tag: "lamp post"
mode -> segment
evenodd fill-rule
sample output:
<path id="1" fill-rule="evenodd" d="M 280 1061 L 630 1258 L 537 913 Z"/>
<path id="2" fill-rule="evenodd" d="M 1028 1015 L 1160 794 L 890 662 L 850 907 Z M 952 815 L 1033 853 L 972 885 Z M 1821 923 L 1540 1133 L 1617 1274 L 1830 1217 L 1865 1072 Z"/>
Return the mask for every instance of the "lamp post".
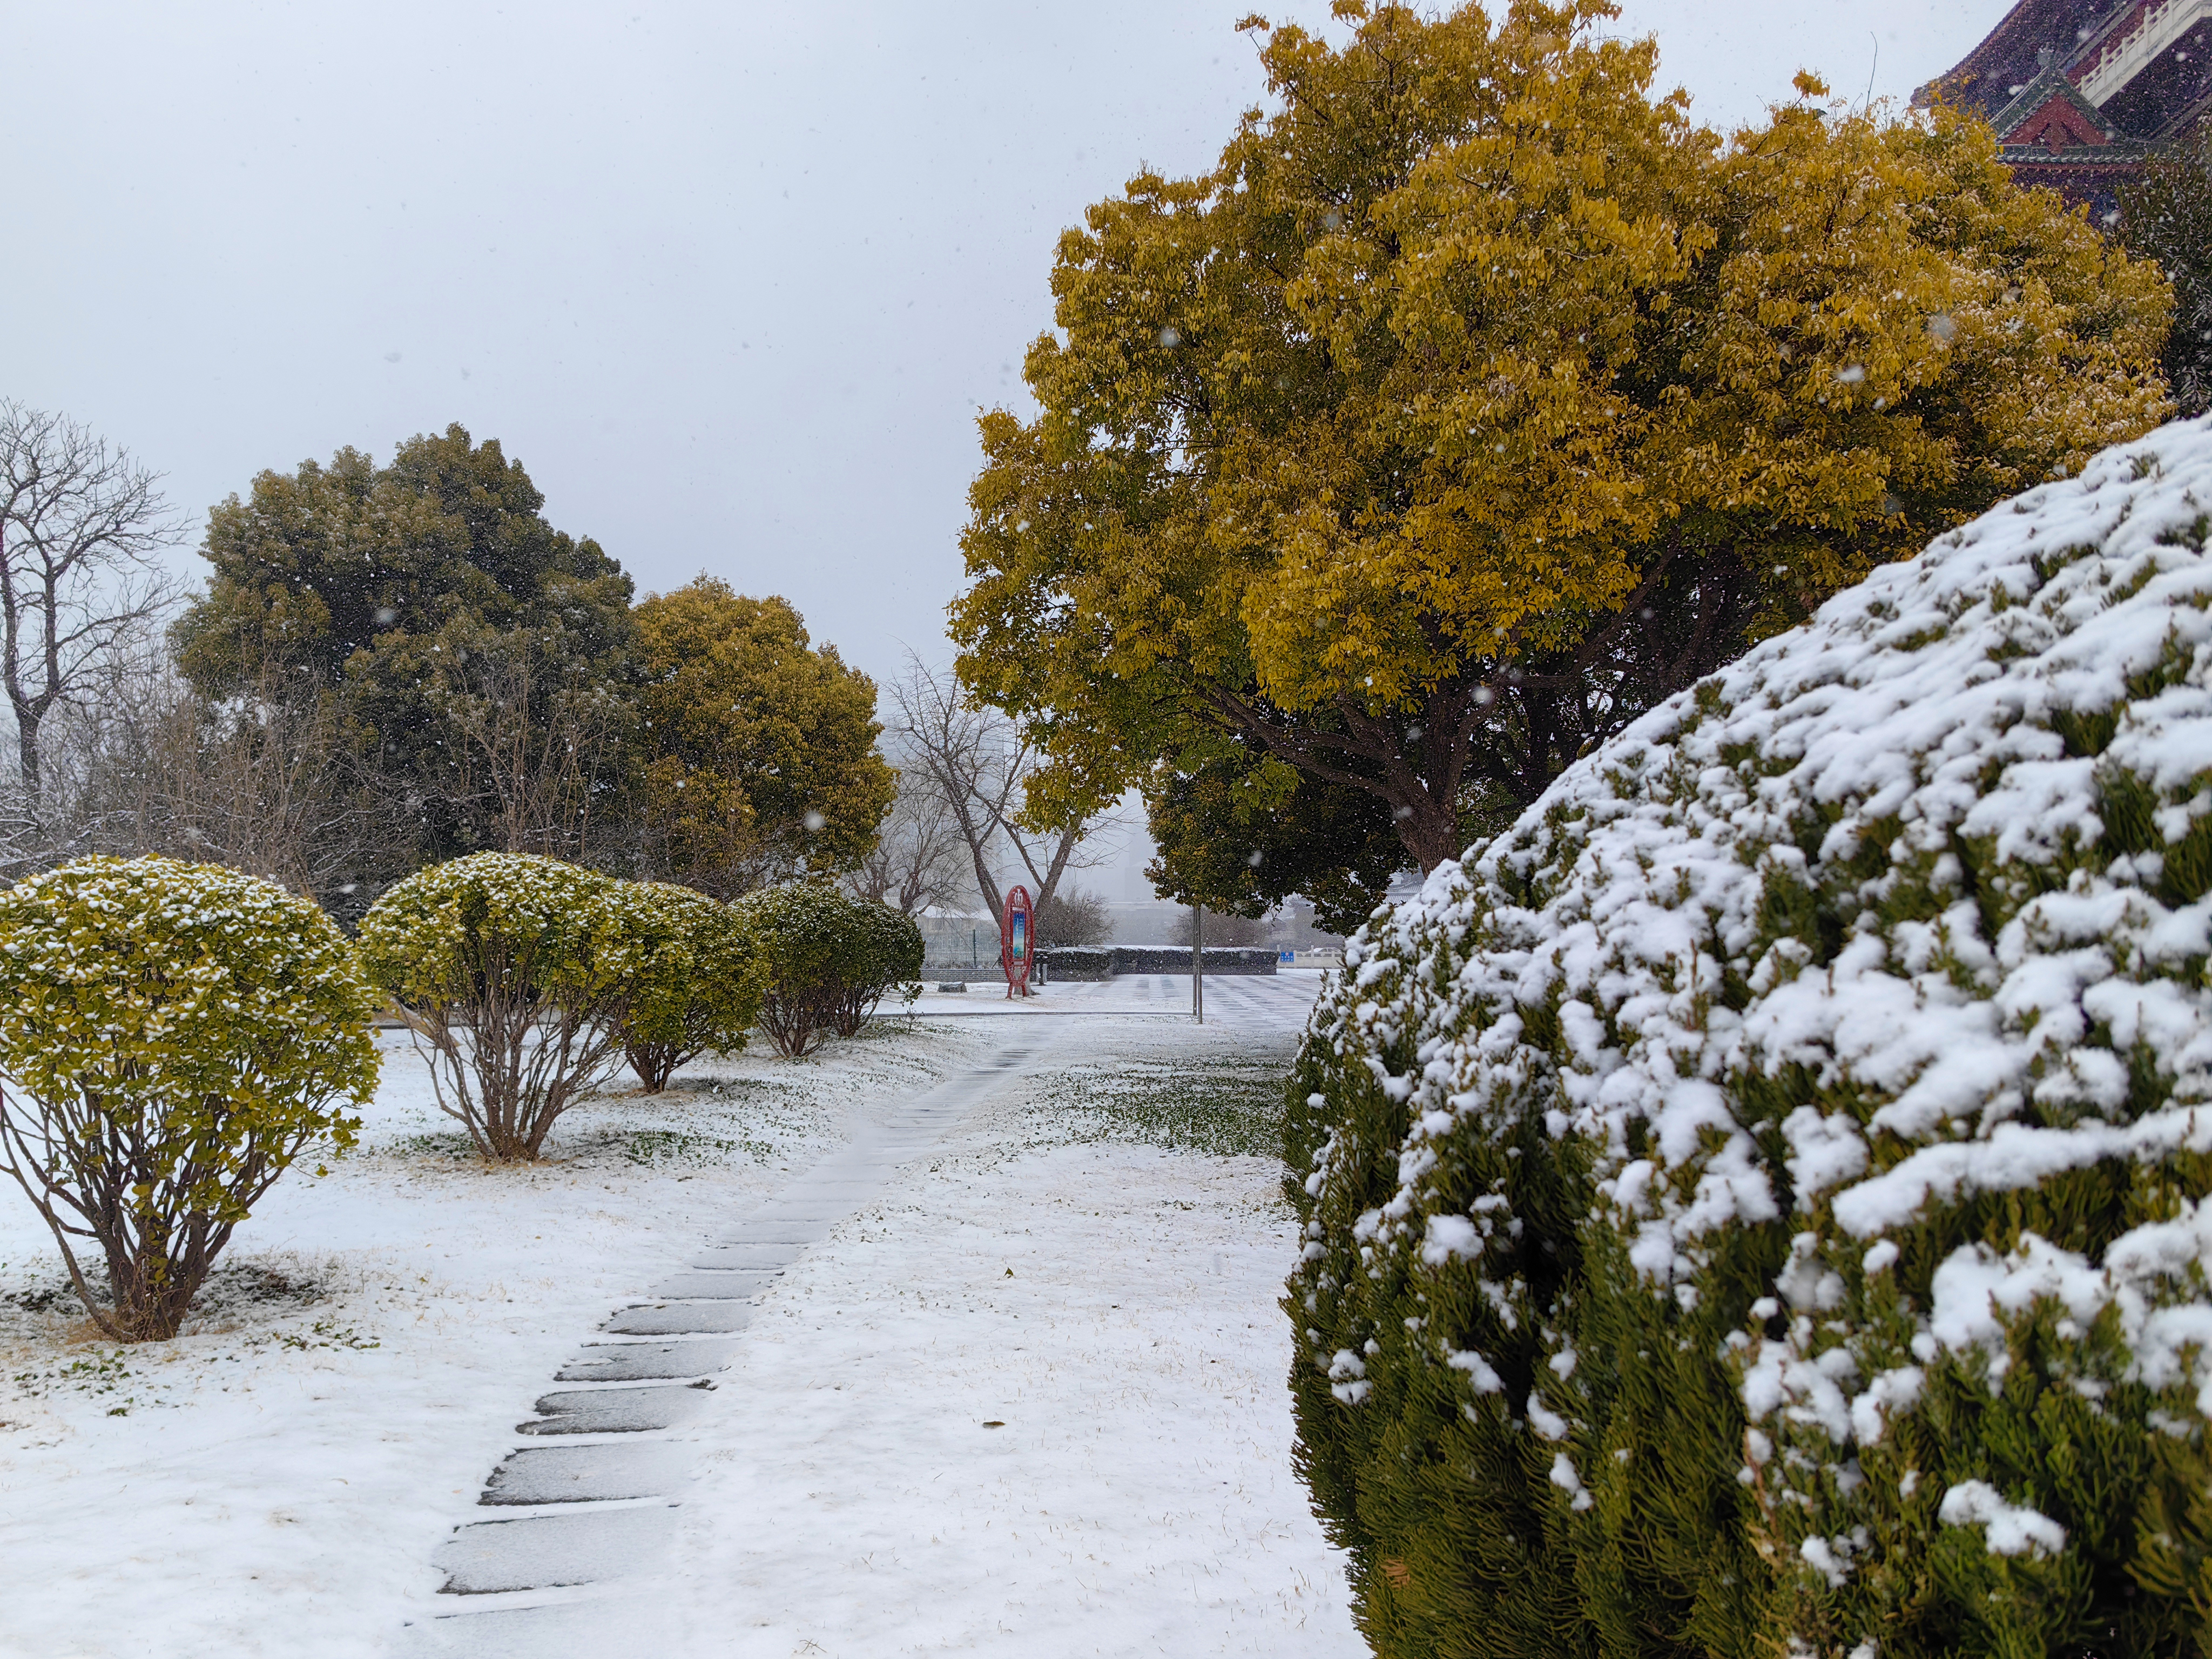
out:
<path id="1" fill-rule="evenodd" d="M 1202 1026 L 1204 1019 L 1202 941 L 1204 912 L 1202 905 L 1193 904 L 1193 1006 L 1195 1021 Z"/>

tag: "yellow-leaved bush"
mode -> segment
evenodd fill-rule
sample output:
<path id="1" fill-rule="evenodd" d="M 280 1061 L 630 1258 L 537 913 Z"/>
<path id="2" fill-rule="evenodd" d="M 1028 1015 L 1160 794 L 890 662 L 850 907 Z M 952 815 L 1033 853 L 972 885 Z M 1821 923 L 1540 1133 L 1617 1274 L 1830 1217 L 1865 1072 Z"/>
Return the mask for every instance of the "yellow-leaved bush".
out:
<path id="1" fill-rule="evenodd" d="M 363 918 L 360 932 L 363 957 L 374 982 L 398 1003 L 428 1062 L 441 1109 L 464 1124 L 481 1155 L 497 1162 L 534 1161 L 560 1113 L 609 1077 L 622 1060 L 624 995 L 615 879 L 560 860 L 535 855 L 483 852 L 421 870 L 386 891 Z"/>
<path id="2" fill-rule="evenodd" d="M 623 1048 L 629 1065 L 649 1093 L 662 1091 L 678 1066 L 703 1053 L 725 1054 L 741 1048 L 762 1006 L 765 967 L 733 908 L 689 887 L 655 882 L 617 882 L 610 897 L 617 916 L 615 970 L 621 986 Z"/>
<path id="3" fill-rule="evenodd" d="M 1138 787 L 1158 801 L 1175 778 L 1227 763 L 1238 813 L 1279 812 L 1308 784 L 1360 791 L 1422 868 L 1432 868 L 1639 713 L 2009 492 L 2077 471 L 2091 453 L 2153 427 L 2169 406 L 2156 362 L 2172 301 L 2158 269 L 2123 253 L 2052 194 L 2014 187 L 1988 127 L 1942 110 L 1902 118 L 1820 104 L 1820 84 L 1729 138 L 1695 125 L 1682 94 L 1654 95 L 1656 45 L 1609 37 L 1604 0 L 1517 1 L 1500 15 L 1345 3 L 1345 43 L 1255 20 L 1276 108 L 1247 114 L 1212 171 L 1188 179 L 1142 173 L 1061 237 L 1052 275 L 1057 328 L 1031 346 L 1024 369 L 1037 413 L 988 412 L 963 545 L 972 585 L 952 610 L 964 682 L 1019 720 L 1049 756 L 1031 811 L 1075 817 Z"/>
<path id="4" fill-rule="evenodd" d="M 369 1027 L 378 1003 L 343 936 L 314 902 L 235 871 L 160 858 L 89 858 L 24 879 L 0 896 L 0 1162 L 48 1222 L 94 1325 L 119 1341 L 173 1337 L 217 1255 L 267 1188 L 313 1144 L 349 1148 L 380 1070 Z M 87 1267 L 88 1245 L 106 1268 L 106 1297 Z"/>

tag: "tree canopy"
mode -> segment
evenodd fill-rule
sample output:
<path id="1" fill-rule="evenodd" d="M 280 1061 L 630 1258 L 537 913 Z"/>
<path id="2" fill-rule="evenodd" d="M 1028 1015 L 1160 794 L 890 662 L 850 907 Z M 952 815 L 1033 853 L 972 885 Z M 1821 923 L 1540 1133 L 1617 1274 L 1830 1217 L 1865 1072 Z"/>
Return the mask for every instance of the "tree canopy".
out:
<path id="1" fill-rule="evenodd" d="M 478 445 L 456 423 L 437 436 L 420 434 L 400 444 L 389 466 L 352 447 L 339 450 L 327 466 L 306 459 L 293 473 L 264 471 L 244 499 L 234 495 L 211 510 L 204 551 L 215 569 L 207 591 L 179 623 L 174 637 L 182 665 L 204 689 L 225 689 L 244 682 L 271 659 L 308 668 L 334 684 L 359 657 L 387 653 L 464 616 L 499 629 L 560 618 L 599 623 L 629 604 L 630 584 L 596 542 L 556 531 L 541 516 L 544 499 L 519 461 L 507 460 L 496 439 Z"/>
<path id="2" fill-rule="evenodd" d="M 2132 252 L 2157 260 L 2174 283 L 2177 305 L 2162 362 L 2181 415 L 2197 415 L 2212 408 L 2212 131 L 2203 131 L 2191 141 L 2179 143 L 2148 159 L 2137 180 L 2120 191 L 2121 238 Z"/>
<path id="3" fill-rule="evenodd" d="M 372 776 L 392 788 L 398 816 L 415 830 L 414 861 L 483 848 L 576 853 L 577 818 L 588 810 L 596 781 L 578 768 L 621 716 L 612 689 L 628 653 L 631 581 L 596 542 L 556 530 L 542 515 L 544 499 L 520 465 L 457 425 L 403 442 L 386 467 L 351 448 L 289 473 L 268 471 L 211 511 L 204 550 L 214 568 L 207 590 L 177 622 L 172 637 L 182 670 L 204 695 L 237 695 L 277 672 L 305 676 L 337 694 Z"/>
<path id="4" fill-rule="evenodd" d="M 1230 915 L 1256 919 L 1296 893 L 1312 901 L 1316 925 L 1329 932 L 1349 934 L 1368 918 L 1378 895 L 1406 860 L 1389 807 L 1371 793 L 1318 777 L 1299 774 L 1288 796 L 1261 805 L 1250 799 L 1250 771 L 1227 755 L 1168 777 L 1148 803 L 1149 827 L 1158 853 L 1147 872 L 1162 896 Z"/>
<path id="5" fill-rule="evenodd" d="M 639 773 L 652 860 L 674 878 L 727 898 L 780 878 L 849 870 L 872 848 L 896 793 L 896 775 L 876 751 L 875 684 L 845 665 L 833 645 L 813 646 L 799 613 L 783 599 L 741 597 L 719 579 L 703 575 L 681 589 L 647 599 L 636 607 Z"/>
<path id="6" fill-rule="evenodd" d="M 1761 127 L 1723 139 L 1691 122 L 1684 94 L 1651 95 L 1656 45 L 1599 38 L 1610 3 L 1519 2 L 1497 23 L 1470 5 L 1431 19 L 1402 6 L 1338 5 L 1356 29 L 1345 46 L 1255 18 L 1275 108 L 1247 113 L 1211 173 L 1179 180 L 1142 173 L 1060 239 L 1052 276 L 1057 323 L 1024 361 L 1038 415 L 988 412 L 963 545 L 972 583 L 951 609 L 963 678 L 978 696 L 1016 716 L 1051 758 L 1030 799 L 1034 816 L 1070 817 L 1138 786 L 1158 811 L 1179 780 L 1217 773 L 1206 835 L 1264 848 L 1254 825 L 1313 781 L 1369 796 L 1386 808 L 1407 860 L 1428 869 L 1524 803 L 1601 738 L 1864 574 L 2003 495 L 2154 424 L 2169 407 L 2156 362 L 2172 302 L 2159 270 L 2112 246 L 2053 197 L 2012 186 L 1987 128 L 1942 109 L 1901 121 L 1827 106 L 1812 78 Z M 1188 893 L 1229 907 L 1251 893 Z"/>

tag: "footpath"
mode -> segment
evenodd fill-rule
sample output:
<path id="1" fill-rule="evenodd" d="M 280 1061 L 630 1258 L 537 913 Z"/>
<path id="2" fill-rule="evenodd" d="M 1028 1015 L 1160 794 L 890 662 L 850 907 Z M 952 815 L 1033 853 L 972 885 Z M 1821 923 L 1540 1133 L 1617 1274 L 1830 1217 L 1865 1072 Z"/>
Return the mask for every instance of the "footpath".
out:
<path id="1" fill-rule="evenodd" d="M 564 1655 L 634 1654 L 640 1637 L 663 1621 L 653 1603 L 604 1591 L 649 1578 L 665 1565 L 678 1497 L 690 1468 L 682 1435 L 731 1361 L 763 1292 L 803 1252 L 882 1189 L 895 1171 L 938 1143 L 952 1123 L 1008 1084 L 1036 1044 L 1028 1030 L 1012 1027 L 987 1061 L 870 1119 L 847 1146 L 811 1167 L 697 1253 L 644 1298 L 612 1314 L 561 1369 L 516 1429 L 518 1444 L 491 1470 L 478 1503 L 501 1514 L 457 1529 L 434 1558 L 457 1605 L 410 1621 L 410 1645 L 422 1653 Z"/>
<path id="2" fill-rule="evenodd" d="M 554 1372 L 483 1481 L 477 1519 L 457 1527 L 434 1555 L 443 1588 L 411 1607 L 392 1650 L 405 1656 L 863 1655 L 934 1652 L 1358 1655 L 1338 1561 L 1319 1534 L 1291 1468 L 1279 1285 L 1295 1243 L 1266 1157 L 1212 1158 L 1086 1136 L 1082 1100 L 1223 1076 L 1279 1078 L 1313 989 L 1303 976 L 1209 980 L 1206 1027 L 1188 1019 L 1188 978 L 1067 988 L 988 1021 L 981 996 L 943 1012 L 985 1040 L 963 1071 L 864 1115 L 848 1141 L 680 1259 L 647 1295 L 611 1314 Z"/>

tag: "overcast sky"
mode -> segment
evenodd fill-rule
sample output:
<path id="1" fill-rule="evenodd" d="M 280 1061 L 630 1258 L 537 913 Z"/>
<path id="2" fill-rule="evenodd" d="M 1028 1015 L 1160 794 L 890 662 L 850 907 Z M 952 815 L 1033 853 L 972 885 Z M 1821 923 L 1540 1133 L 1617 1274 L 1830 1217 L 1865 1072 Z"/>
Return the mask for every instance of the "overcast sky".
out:
<path id="1" fill-rule="evenodd" d="M 377 5 L 68 3 L 12 8 L 0 128 L 9 175 L 0 394 L 77 416 L 166 474 L 172 499 L 195 516 L 254 476 L 352 444 L 386 459 L 398 439 L 458 420 L 525 462 L 560 528 L 595 537 L 650 591 L 711 570 L 747 592 L 782 592 L 854 661 L 882 674 L 906 644 L 940 655 L 979 407 L 1018 399 L 1021 352 L 1050 321 L 1048 272 L 1055 234 L 1139 167 L 1202 170 L 1262 88 L 1253 46 L 1232 27 L 1258 0 L 763 4 L 381 0 Z M 1686 86 L 1714 125 L 1754 118 L 1804 65 L 1850 92 L 1901 97 L 1962 57 L 2007 9 L 2003 0 L 1633 0 L 1618 27 L 1660 38 L 1662 82 Z M 1269 15 L 1325 24 L 1326 0 L 1270 9 Z"/>

